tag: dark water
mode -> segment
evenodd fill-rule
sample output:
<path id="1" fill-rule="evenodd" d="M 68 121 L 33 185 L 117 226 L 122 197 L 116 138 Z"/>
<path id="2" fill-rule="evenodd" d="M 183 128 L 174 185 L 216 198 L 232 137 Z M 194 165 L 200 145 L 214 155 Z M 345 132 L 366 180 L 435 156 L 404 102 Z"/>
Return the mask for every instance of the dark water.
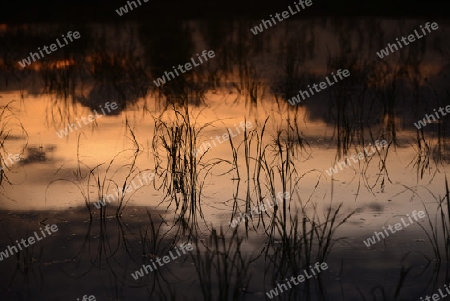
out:
<path id="1" fill-rule="evenodd" d="M 316 18 L 305 20 L 287 20 L 255 35 L 249 30 L 260 24 L 259 20 L 161 21 L 129 22 L 118 24 L 1 24 L 0 94 L 1 218 L 0 252 L 2 269 L 0 300 L 74 300 L 92 296 L 99 300 L 265 300 L 272 289 L 287 286 L 276 298 L 284 300 L 417 300 L 444 290 L 448 277 L 450 198 L 446 177 L 449 160 L 449 124 L 445 109 L 449 104 L 449 25 L 446 19 Z M 439 28 L 381 59 L 377 52 L 428 23 L 437 21 Z M 338 73 L 339 68 L 350 73 L 293 106 L 287 100 Z M 68 43 L 22 68 L 18 62 L 44 46 L 63 40 L 62 34 Z M 310 273 L 316 263 L 326 263 L 328 268 L 298 284 L 286 285 L 289 278 Z M 376 232 L 384 231 L 384 237 L 368 247 L 364 242 Z M 154 81 L 172 71 L 174 77 L 159 87 Z M 142 277 L 134 277 L 144 264 L 154 268 Z M 80 39 L 67 40 L 69 31 L 80 33 Z M 57 232 L 46 233 L 45 226 L 57 225 Z M 191 62 L 192 70 L 173 69 Z M 26 247 L 20 240 L 37 239 Z M 400 223 L 401 231 L 386 230 Z M 416 219 L 411 216 L 421 210 L 424 215 Z M 193 250 L 180 250 L 189 242 Z"/>

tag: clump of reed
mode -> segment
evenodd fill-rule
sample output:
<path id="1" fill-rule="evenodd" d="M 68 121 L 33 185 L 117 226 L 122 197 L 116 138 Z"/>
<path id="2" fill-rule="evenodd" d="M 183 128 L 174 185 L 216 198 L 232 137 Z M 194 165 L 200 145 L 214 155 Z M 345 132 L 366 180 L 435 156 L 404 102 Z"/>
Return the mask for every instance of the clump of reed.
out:
<path id="1" fill-rule="evenodd" d="M 254 155 L 252 155 L 252 145 L 255 145 L 256 151 L 257 154 L 261 155 L 263 145 L 263 138 L 268 119 L 267 117 L 259 133 L 257 129 L 255 129 L 248 131 L 246 127 L 243 132 L 243 141 L 237 144 L 230 138 L 229 141 L 233 158 L 231 171 L 235 171 L 236 173 L 233 179 L 238 181 L 236 188 L 237 190 L 233 197 L 233 205 L 231 221 L 239 208 L 238 199 L 240 185 L 239 185 L 241 178 L 246 180 L 247 186 L 245 197 L 245 214 L 249 213 L 251 205 L 254 203 L 251 197 L 251 191 L 250 186 L 253 181 L 258 181 L 261 173 L 261 163 L 254 159 Z M 240 169 L 239 156 L 240 150 L 243 146 L 244 150 L 245 170 L 245 175 L 241 175 Z M 261 189 L 261 185 L 255 185 L 255 187 L 260 194 Z M 245 220 L 246 230 L 248 227 L 248 219 Z M 252 161 L 255 164 L 252 166 Z"/>
<path id="2" fill-rule="evenodd" d="M 4 163 L 8 156 L 11 153 L 9 149 L 7 144 L 9 139 L 24 139 L 25 141 L 24 145 L 20 151 L 20 153 L 23 153 L 27 146 L 28 134 L 20 120 L 16 117 L 15 110 L 13 106 L 15 102 L 14 100 L 9 102 L 4 105 L 0 105 L 0 187 L 2 187 L 3 181 L 11 185 L 12 183 L 9 179 L 6 171 L 11 170 L 11 166 L 5 165 Z"/>
<path id="3" fill-rule="evenodd" d="M 426 208 L 425 204 L 423 204 L 426 215 L 429 228 L 428 230 L 420 223 L 418 223 L 426 235 L 432 247 L 435 258 L 438 263 L 443 262 L 448 262 L 450 254 L 450 192 L 446 175 L 445 178 L 445 194 L 443 197 L 434 195 L 430 190 L 430 192 L 436 201 L 437 208 L 433 219 L 431 212 Z"/>
<path id="4" fill-rule="evenodd" d="M 282 217 L 275 216 L 273 224 L 274 229 L 267 238 L 266 247 L 264 251 L 265 267 L 265 278 L 269 280 L 268 287 L 271 288 L 277 284 L 282 282 L 286 279 L 300 274 L 310 266 L 317 262 L 324 262 L 326 263 L 334 245 L 339 241 L 345 239 L 345 237 L 335 238 L 336 231 L 353 215 L 355 211 L 348 213 L 342 213 L 342 202 L 337 207 L 329 206 L 324 213 L 317 208 L 317 204 L 312 203 L 310 198 L 305 204 L 301 204 L 301 211 L 290 211 L 287 225 Z M 326 290 L 326 285 L 323 284 L 322 273 L 318 276 L 306 281 L 303 287 L 294 287 L 282 296 L 287 300 L 317 300 L 313 297 L 319 295 L 323 299 L 327 295 Z"/>
<path id="5" fill-rule="evenodd" d="M 254 190 L 261 194 L 261 185 L 266 185 L 270 198 L 275 199 L 276 191 L 284 192 L 284 197 L 281 203 L 274 206 L 273 212 L 265 211 L 260 217 L 267 236 L 267 246 L 265 250 L 265 260 L 269 263 L 266 270 L 270 273 L 273 281 L 289 275 L 297 275 L 304 268 L 315 262 L 326 262 L 334 244 L 342 238 L 336 238 L 335 234 L 338 228 L 346 222 L 355 212 L 342 213 L 342 203 L 336 206 L 333 204 L 332 197 L 329 205 L 324 214 L 320 213 L 316 203 L 312 202 L 313 195 L 320 182 L 321 175 L 317 181 L 313 191 L 306 202 L 302 201 L 299 192 L 301 188 L 301 180 L 307 175 L 313 173 L 322 174 L 319 170 L 309 170 L 301 171 L 301 164 L 298 164 L 300 156 L 306 153 L 308 143 L 299 135 L 292 120 L 288 119 L 284 128 L 278 128 L 275 135 L 270 143 L 264 144 L 261 135 L 259 140 L 261 145 L 256 146 L 257 152 L 253 182 L 255 186 Z M 289 295 L 298 297 L 298 291 L 294 290 Z M 269 217 L 268 223 L 263 222 L 265 215 Z M 320 276 L 316 285 L 321 285 Z M 289 193 L 290 197 L 286 197 L 285 193 Z"/>
<path id="6" fill-rule="evenodd" d="M 389 175 L 387 161 L 388 155 L 391 148 L 394 144 L 391 140 L 384 148 L 380 149 L 374 147 L 375 153 L 369 156 L 365 153 L 365 160 L 361 160 L 358 162 L 360 170 L 359 172 L 357 194 L 356 192 L 355 197 L 355 201 L 359 195 L 361 185 L 361 181 L 370 193 L 375 196 L 374 189 L 379 182 L 380 186 L 380 191 L 384 193 L 385 184 L 385 180 L 392 184 L 392 181 Z M 366 148 L 371 149 L 370 145 L 375 146 L 375 140 L 380 140 L 374 138 L 372 131 L 369 129 L 370 141 L 373 141 L 367 145 L 363 145 L 363 149 L 357 148 L 355 146 L 354 150 L 355 154 L 360 152 L 364 152 Z M 373 160 L 377 165 L 376 169 L 372 169 L 370 167 Z M 376 170 L 376 177 L 371 177 L 372 171 Z M 358 174 L 355 170 L 355 174 Z"/>
<path id="7" fill-rule="evenodd" d="M 411 160 L 408 165 L 408 167 L 412 165 L 412 168 L 416 168 L 417 180 L 422 179 L 427 169 L 430 174 L 431 172 L 432 163 L 431 156 L 432 150 L 429 142 L 425 138 L 424 134 L 423 129 L 417 131 L 415 144 L 411 146 L 415 149 L 415 156 Z"/>
<path id="8" fill-rule="evenodd" d="M 317 204 L 312 203 L 310 198 L 305 204 L 301 204 L 301 212 L 292 212 L 289 217 L 289 223 L 286 225 L 283 218 L 275 217 L 274 226 L 275 230 L 268 239 L 268 248 L 265 255 L 268 255 L 271 249 L 271 260 L 276 267 L 276 271 L 284 276 L 284 274 L 297 272 L 303 267 L 316 262 L 326 262 L 334 244 L 344 238 L 335 238 L 335 233 L 339 227 L 343 225 L 357 210 L 347 213 L 341 213 L 343 203 L 333 207 L 331 202 L 324 213 L 318 213 Z"/>
<path id="9" fill-rule="evenodd" d="M 243 240 L 238 234 L 236 229 L 229 238 L 221 228 L 219 232 L 215 229 L 211 229 L 209 240 L 205 243 L 201 244 L 197 237 L 194 241 L 195 247 L 191 257 L 194 263 L 199 280 L 203 300 L 239 300 L 244 299 L 250 280 L 249 268 L 250 264 L 250 259 L 245 257 L 242 252 L 241 247 Z"/>
<path id="10" fill-rule="evenodd" d="M 247 183 L 244 201 L 245 214 L 249 214 L 251 206 L 264 206 L 264 196 L 274 201 L 280 193 L 284 194 L 292 192 L 300 177 L 296 165 L 299 156 L 304 154 L 306 149 L 307 143 L 299 133 L 298 129 L 292 120 L 288 118 L 285 128 L 279 127 L 276 132 L 273 138 L 265 137 L 267 130 L 269 118 L 268 116 L 260 128 L 256 128 L 249 131 L 245 129 L 243 134 L 244 138 L 241 143 L 235 143 L 230 138 L 230 145 L 233 155 L 232 170 L 236 172 L 235 180 L 243 180 Z M 290 203 L 285 199 L 279 209 L 278 205 L 274 205 L 274 212 L 268 227 L 265 221 L 266 214 L 262 214 L 258 215 L 257 222 L 254 226 L 262 224 L 267 231 L 277 215 L 278 209 L 282 211 L 283 224 L 287 226 L 288 220 L 288 213 L 291 209 Z M 242 205 L 238 203 L 239 197 L 239 190 L 233 195 L 233 212 L 231 221 Z M 248 229 L 249 224 L 249 220 L 245 219 L 245 228 Z M 239 156 L 242 152 L 244 163 L 240 162 Z M 245 166 L 244 170 L 239 166 Z"/>
<path id="11" fill-rule="evenodd" d="M 171 113 L 173 113 L 172 119 L 165 118 L 163 115 L 154 117 L 155 121 L 154 133 L 152 144 L 155 166 L 155 172 L 161 183 L 159 189 L 163 188 L 166 193 L 162 202 L 169 200 L 167 207 L 168 209 L 174 202 L 176 219 L 175 223 L 179 222 L 184 225 L 189 225 L 189 231 L 193 231 L 197 227 L 198 223 L 197 216 L 204 218 L 201 207 L 201 199 L 204 180 L 214 166 L 224 161 L 220 159 L 206 161 L 205 157 L 208 151 L 200 155 L 197 151 L 199 136 L 205 128 L 212 124 L 208 122 L 202 126 L 197 126 L 197 117 L 192 117 L 189 109 L 189 105 L 186 103 L 179 109 L 174 106 Z"/>
<path id="12" fill-rule="evenodd" d="M 268 117 L 261 128 L 243 132 L 244 138 L 242 142 L 238 144 L 230 140 L 230 144 L 233 156 L 233 169 L 236 174 L 234 179 L 246 181 L 245 196 L 239 204 L 239 191 L 234 192 L 234 199 L 232 220 L 240 206 L 245 206 L 245 213 L 249 213 L 251 206 L 263 205 L 263 196 L 267 194 L 269 199 L 276 199 L 277 192 L 288 193 L 291 197 L 285 195 L 281 203 L 273 205 L 273 210 L 266 210 L 254 220 L 246 219 L 243 225 L 247 235 L 251 224 L 256 232 L 261 224 L 266 235 L 266 245 L 262 250 L 266 263 L 266 274 L 269 274 L 273 283 L 286 276 L 299 274 L 300 270 L 317 261 L 322 262 L 326 261 L 335 243 L 344 238 L 336 238 L 335 233 L 355 212 L 342 213 L 342 203 L 335 207 L 331 202 L 323 215 L 312 201 L 312 193 L 307 202 L 303 203 L 298 192 L 301 188 L 300 182 L 306 175 L 316 172 L 321 175 L 321 171 L 315 170 L 300 171 L 301 165 L 298 164 L 298 158 L 305 153 L 308 144 L 298 133 L 292 119 L 288 119 L 284 126 L 277 129 L 274 136 L 267 142 L 264 136 L 267 131 Z M 288 295 L 296 297 L 300 296 L 298 291 L 294 289 Z M 320 184 L 320 176 L 314 189 Z M 242 153 L 242 163 L 238 160 Z M 251 196 L 256 193 L 256 200 Z M 321 286 L 319 278 L 317 285 Z M 295 199 L 292 193 L 296 193 Z"/>

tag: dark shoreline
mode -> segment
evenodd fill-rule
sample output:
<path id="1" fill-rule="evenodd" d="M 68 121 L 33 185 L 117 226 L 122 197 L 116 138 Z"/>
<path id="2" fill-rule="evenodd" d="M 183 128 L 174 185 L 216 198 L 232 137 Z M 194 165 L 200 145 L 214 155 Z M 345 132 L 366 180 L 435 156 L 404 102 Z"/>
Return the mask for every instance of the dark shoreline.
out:
<path id="1" fill-rule="evenodd" d="M 121 16 L 117 15 L 116 10 L 127 4 L 127 1 L 98 1 L 94 3 L 91 1 L 63 2 L 52 0 L 50 1 L 41 1 L 28 4 L 25 10 L 22 3 L 9 3 L 9 7 L 4 7 L 0 12 L 0 22 L 7 23 L 12 22 L 16 23 L 31 22 L 84 22 L 88 21 L 101 22 L 117 22 L 133 20 L 146 20 L 150 17 L 157 20 L 178 19 L 184 20 L 191 19 L 237 19 L 241 18 L 252 19 L 259 19 L 266 18 L 271 14 L 280 13 L 295 1 L 265 2 L 252 0 L 243 2 L 235 0 L 221 3 L 212 3 L 208 1 L 192 1 L 148 2 Z M 330 1 L 314 1 L 311 7 L 300 14 L 290 17 L 290 19 L 303 19 L 313 17 L 331 17 L 335 16 L 344 17 L 391 17 L 395 18 L 412 17 L 447 17 L 448 15 L 444 2 L 430 3 L 404 1 L 393 3 L 389 1 L 366 2 L 354 1 L 343 3 L 338 3 Z"/>

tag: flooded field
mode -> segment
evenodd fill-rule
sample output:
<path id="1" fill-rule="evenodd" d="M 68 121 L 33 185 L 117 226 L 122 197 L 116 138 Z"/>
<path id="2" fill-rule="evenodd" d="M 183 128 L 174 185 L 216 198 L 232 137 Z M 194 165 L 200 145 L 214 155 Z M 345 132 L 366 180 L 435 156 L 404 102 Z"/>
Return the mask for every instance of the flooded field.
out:
<path id="1" fill-rule="evenodd" d="M 447 300 L 449 295 L 450 219 L 450 194 L 448 172 L 450 157 L 450 85 L 450 25 L 446 19 L 327 18 L 282 21 L 256 34 L 252 30 L 261 20 L 131 21 L 119 24 L 0 24 L 0 206 L 0 266 L 0 300 L 431 300 Z"/>

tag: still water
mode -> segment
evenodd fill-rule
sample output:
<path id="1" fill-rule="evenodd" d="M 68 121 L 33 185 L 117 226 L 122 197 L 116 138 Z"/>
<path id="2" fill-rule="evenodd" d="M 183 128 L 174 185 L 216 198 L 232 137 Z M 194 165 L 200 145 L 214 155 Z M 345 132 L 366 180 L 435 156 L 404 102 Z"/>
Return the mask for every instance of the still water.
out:
<path id="1" fill-rule="evenodd" d="M 0 95 L 1 219 L 0 251 L 2 270 L 0 300 L 69 300 L 93 295 L 98 300 L 269 300 L 270 290 L 284 288 L 277 298 L 284 300 L 414 300 L 437 293 L 448 283 L 449 195 L 446 176 L 449 160 L 448 118 L 444 114 L 423 118 L 449 105 L 449 27 L 444 20 L 401 19 L 315 19 L 286 21 L 255 35 L 250 31 L 259 20 L 174 21 L 115 24 L 1 25 Z M 380 60 L 376 53 L 429 20 L 439 23 L 439 28 L 418 41 Z M 70 30 L 79 32 L 82 37 L 23 68 L 17 62 Z M 350 74 L 292 106 L 288 100 L 341 70 Z M 57 225 L 58 231 L 16 252 L 12 247 L 46 226 Z M 157 79 L 200 57 L 205 50 L 216 54 L 162 84 Z M 402 230 L 388 232 L 369 247 L 363 241 L 401 222 Z M 173 255 L 188 242 L 193 250 Z M 296 284 L 288 280 L 305 274 L 305 280 Z M 425 120 L 418 130 L 418 120 Z"/>

